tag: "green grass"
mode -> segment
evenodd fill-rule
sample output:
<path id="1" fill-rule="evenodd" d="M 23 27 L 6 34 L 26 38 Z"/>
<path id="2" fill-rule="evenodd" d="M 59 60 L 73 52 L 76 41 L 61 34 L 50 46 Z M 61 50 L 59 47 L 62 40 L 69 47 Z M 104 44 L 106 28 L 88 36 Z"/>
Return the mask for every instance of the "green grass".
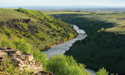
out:
<path id="1" fill-rule="evenodd" d="M 14 18 L 15 20 L 15 18 L 18 19 L 29 19 L 31 17 L 29 17 L 25 14 L 18 12 L 13 9 L 8 9 L 0 8 L 0 21 L 5 21 L 10 20 Z"/>
<path id="2" fill-rule="evenodd" d="M 48 16 L 42 12 L 33 10 L 28 10 L 20 8 L 18 9 L 6 9 L 0 8 L 0 15 L 1 13 L 0 18 L 0 32 L 3 34 L 5 34 L 9 36 L 14 35 L 22 39 L 22 38 L 24 39 L 34 47 L 31 49 L 39 49 L 43 50 L 45 48 L 50 46 L 54 43 L 56 43 L 60 41 L 66 40 L 68 38 L 73 39 L 76 35 L 76 34 L 75 30 L 70 27 L 70 24 L 63 22 L 60 20 L 52 18 L 54 17 Z M 29 18 L 31 21 L 28 23 Z"/>
<path id="3" fill-rule="evenodd" d="M 98 15 L 98 14 L 95 16 L 91 16 L 93 15 L 87 16 L 82 16 L 87 18 L 89 18 L 87 17 L 99 20 L 104 21 L 111 23 L 115 23 L 114 27 L 112 28 L 105 29 L 107 30 L 105 31 L 112 32 L 116 32 L 121 34 L 125 34 L 125 27 L 120 27 L 123 26 L 125 24 L 125 20 L 117 20 L 120 18 L 124 18 L 125 16 L 125 14 L 112 14 L 108 15 L 110 14 L 104 15 Z"/>

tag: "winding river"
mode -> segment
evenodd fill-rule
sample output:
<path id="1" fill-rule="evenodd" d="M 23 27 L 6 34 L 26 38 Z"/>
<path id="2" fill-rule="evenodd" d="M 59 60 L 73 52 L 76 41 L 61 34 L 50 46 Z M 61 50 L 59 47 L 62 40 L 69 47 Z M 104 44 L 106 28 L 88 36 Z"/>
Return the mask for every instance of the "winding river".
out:
<path id="1" fill-rule="evenodd" d="M 64 54 L 68 49 L 69 51 L 69 49 L 73 44 L 74 43 L 79 40 L 82 40 L 86 38 L 87 36 L 87 34 L 85 34 L 85 31 L 81 29 L 77 28 L 79 27 L 75 25 L 72 25 L 78 34 L 77 37 L 72 40 L 66 42 L 55 46 L 51 48 L 46 51 L 43 52 L 46 53 L 48 60 L 51 56 L 52 57 L 59 54 Z M 85 69 L 93 75 L 94 75 L 97 73 L 95 72 L 94 71 L 90 69 Z"/>

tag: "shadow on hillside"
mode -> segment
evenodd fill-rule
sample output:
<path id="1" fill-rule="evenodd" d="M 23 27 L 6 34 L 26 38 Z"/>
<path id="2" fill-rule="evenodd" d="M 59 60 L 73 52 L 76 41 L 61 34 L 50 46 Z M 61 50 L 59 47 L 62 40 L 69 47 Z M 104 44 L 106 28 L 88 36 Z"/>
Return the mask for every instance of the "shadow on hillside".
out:
<path id="1" fill-rule="evenodd" d="M 75 43 L 73 45 L 65 54 L 66 55 L 73 56 L 76 61 L 80 63 L 83 63 L 88 66 L 87 67 L 92 69 L 97 70 L 100 68 L 104 67 L 105 68 L 112 73 L 119 73 L 119 75 L 124 75 L 125 73 L 124 71 L 125 67 L 123 67 L 125 59 L 124 60 L 125 56 L 124 54 L 125 46 L 125 38 L 124 40 L 125 35 L 123 34 L 119 34 L 111 32 L 107 32 L 103 31 L 101 32 L 97 32 L 97 31 L 102 29 L 102 28 L 106 29 L 107 28 L 111 28 L 115 26 L 115 23 L 111 23 L 99 20 L 93 18 L 89 18 L 83 17 L 85 15 L 79 14 L 59 14 L 57 15 L 51 15 L 54 17 L 58 19 L 60 19 L 65 22 L 72 24 L 76 24 L 79 28 L 85 30 L 88 36 L 87 38 L 81 41 L 78 41 Z"/>
<path id="2" fill-rule="evenodd" d="M 103 67 L 109 71 L 109 72 L 114 73 L 118 73 L 120 75 L 125 75 L 124 69 L 125 69 L 124 65 L 125 57 L 124 52 L 125 54 L 125 38 L 124 40 L 125 35 L 121 34 L 117 34 L 109 32 L 101 32 L 101 33 L 92 37 L 88 37 L 84 40 L 80 41 L 78 41 L 75 43 L 73 45 L 69 50 L 65 52 L 65 55 L 72 56 L 73 56 L 75 60 L 79 63 L 82 63 L 86 65 L 88 69 L 89 68 L 97 71 L 98 69 Z"/>
<path id="3" fill-rule="evenodd" d="M 85 30 L 85 32 L 89 35 L 93 34 L 94 33 L 98 31 L 96 30 L 100 30 L 102 28 L 106 29 L 107 28 L 111 28 L 115 26 L 115 23 L 111 23 L 99 20 L 92 18 L 87 18 L 83 16 L 88 15 L 90 14 L 56 14 L 54 15 L 50 15 L 54 17 L 54 18 L 61 19 L 63 21 L 68 23 L 77 25 L 79 28 Z"/>

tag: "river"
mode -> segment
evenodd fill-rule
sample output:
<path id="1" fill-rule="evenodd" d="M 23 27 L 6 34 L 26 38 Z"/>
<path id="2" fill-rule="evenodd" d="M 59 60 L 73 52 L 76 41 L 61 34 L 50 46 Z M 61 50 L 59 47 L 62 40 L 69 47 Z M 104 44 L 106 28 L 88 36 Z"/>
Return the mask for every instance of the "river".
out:
<path id="1" fill-rule="evenodd" d="M 68 49 L 69 51 L 69 49 L 73 44 L 74 43 L 79 40 L 82 40 L 86 38 L 87 36 L 87 34 L 85 34 L 85 31 L 81 29 L 78 29 L 80 28 L 76 25 L 72 25 L 76 31 L 78 35 L 77 36 L 77 37 L 71 40 L 58 45 L 54 46 L 46 51 L 43 52 L 46 53 L 48 60 L 51 56 L 52 57 L 59 54 L 64 54 Z M 95 72 L 94 71 L 90 69 L 85 69 L 93 75 L 94 75 L 97 73 Z"/>

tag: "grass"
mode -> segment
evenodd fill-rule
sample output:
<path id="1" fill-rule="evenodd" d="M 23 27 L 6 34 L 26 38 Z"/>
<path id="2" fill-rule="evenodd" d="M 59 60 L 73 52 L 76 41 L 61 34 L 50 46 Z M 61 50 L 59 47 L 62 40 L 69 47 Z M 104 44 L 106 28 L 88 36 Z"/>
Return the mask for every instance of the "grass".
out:
<path id="1" fill-rule="evenodd" d="M 21 9 L 6 9 L 0 8 L 0 14 L 3 14 L 1 15 L 0 16 L 0 30 L 2 34 L 5 34 L 9 36 L 14 34 L 15 35 L 20 38 L 23 38 L 24 39 L 33 46 L 33 49 L 45 50 L 43 49 L 52 45 L 52 44 L 60 41 L 66 40 L 68 38 L 72 39 L 73 38 L 77 35 L 76 34 L 75 30 L 73 30 L 70 26 L 70 24 L 62 22 L 62 21 L 55 19 L 52 17 L 48 16 L 42 12 L 33 10 L 28 10 L 20 8 Z M 30 20 L 30 22 L 27 21 Z M 63 34 L 65 35 L 62 35 Z"/>
<path id="2" fill-rule="evenodd" d="M 14 18 L 15 19 L 29 19 L 31 17 L 29 17 L 25 14 L 18 12 L 13 9 L 8 9 L 0 8 L 0 21 L 5 21 L 10 20 Z"/>
<path id="3" fill-rule="evenodd" d="M 115 23 L 115 26 L 114 27 L 110 29 L 111 28 L 106 29 L 106 31 L 112 32 L 116 32 L 121 34 L 125 34 L 125 27 L 119 27 L 122 26 L 125 24 L 125 20 L 117 20 L 120 18 L 124 18 L 125 14 L 116 14 L 118 15 L 114 14 L 109 14 L 111 15 L 102 15 L 90 16 L 92 15 L 88 16 L 83 16 L 86 17 L 93 18 L 98 20 L 105 21 L 111 23 Z"/>
<path id="4" fill-rule="evenodd" d="M 125 34 L 125 27 L 119 26 L 115 27 L 111 28 L 105 30 L 108 32 L 112 32 L 116 33 Z"/>

